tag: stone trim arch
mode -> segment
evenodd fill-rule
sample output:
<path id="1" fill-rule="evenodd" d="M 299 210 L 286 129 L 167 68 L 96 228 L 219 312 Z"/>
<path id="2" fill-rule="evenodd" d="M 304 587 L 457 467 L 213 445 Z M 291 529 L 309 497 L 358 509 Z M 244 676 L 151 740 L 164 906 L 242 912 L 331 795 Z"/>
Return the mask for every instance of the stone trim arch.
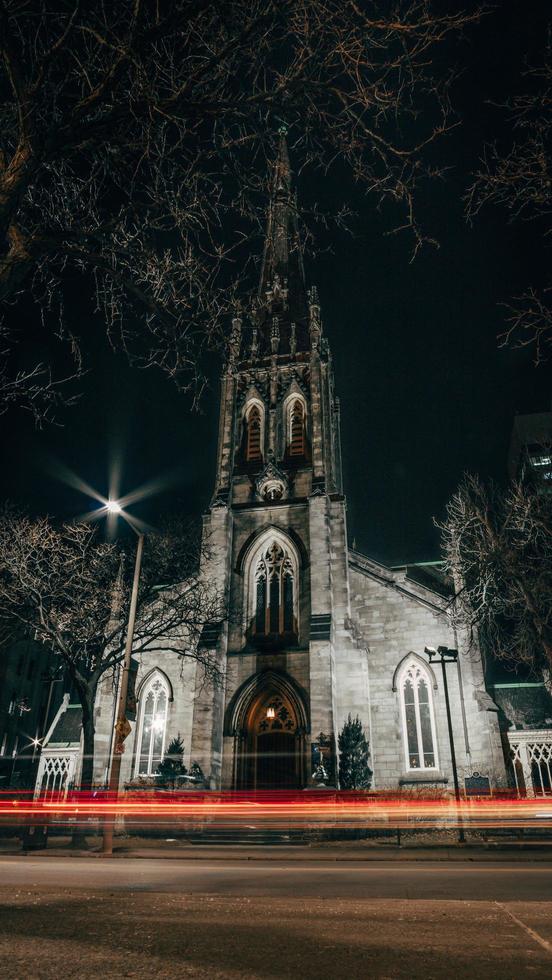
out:
<path id="1" fill-rule="evenodd" d="M 437 688 L 435 676 L 429 664 L 416 654 L 412 653 L 401 661 L 394 680 L 396 693 L 398 697 L 405 765 L 406 771 L 434 773 L 438 771 L 439 759 L 437 724 L 435 713 L 434 694 Z"/>
<path id="2" fill-rule="evenodd" d="M 250 631 L 256 632 L 254 624 L 257 607 L 257 573 L 259 565 L 263 563 L 263 557 L 266 549 L 271 550 L 274 544 L 284 556 L 290 570 L 289 577 L 292 583 L 293 623 L 289 629 L 289 634 L 298 635 L 300 627 L 300 607 L 302 588 L 301 571 L 302 571 L 300 555 L 292 538 L 279 528 L 270 525 L 253 539 L 244 556 L 242 576 L 243 580 L 243 615 L 242 626 L 244 634 L 249 635 Z M 274 631 L 266 626 L 266 635 L 284 635 L 281 621 L 279 628 Z M 269 582 L 267 577 L 265 602 L 269 603 L 268 596 Z M 281 617 L 283 608 L 283 599 L 281 594 L 279 605 Z M 261 632 L 265 634 L 264 628 Z"/>
<path id="3" fill-rule="evenodd" d="M 281 407 L 279 415 L 278 434 L 279 451 L 282 458 L 300 465 L 302 461 L 310 460 L 311 434 L 312 423 L 308 397 L 295 380 L 287 387 L 281 402 Z M 302 453 L 292 452 L 293 438 L 293 427 L 294 407 L 298 402 L 301 407 Z"/>
<path id="4" fill-rule="evenodd" d="M 224 721 L 224 736 L 238 736 L 244 733 L 247 714 L 254 700 L 265 691 L 272 689 L 275 693 L 279 692 L 286 696 L 293 706 L 300 726 L 305 734 L 310 733 L 310 726 L 307 709 L 307 699 L 306 694 L 293 678 L 285 672 L 274 668 L 267 668 L 250 676 L 235 692 L 226 709 Z"/>
<path id="5" fill-rule="evenodd" d="M 132 771 L 135 777 L 152 775 L 155 770 L 151 767 L 163 759 L 167 741 L 167 733 L 172 695 L 172 686 L 166 672 L 154 666 L 146 675 L 139 687 L 137 698 L 137 708 Z M 159 715 L 160 696 L 163 695 L 163 706 Z M 151 704 L 148 716 L 148 702 L 151 696 Z M 147 760 L 143 769 L 143 758 Z M 146 728 L 147 717 L 150 720 Z M 157 686 L 161 691 L 154 691 Z"/>
<path id="6" fill-rule="evenodd" d="M 292 384 L 288 390 L 283 400 L 282 407 L 282 415 L 284 426 L 284 434 L 286 445 L 289 441 L 290 433 L 290 411 L 292 406 L 295 401 L 300 401 L 303 407 L 305 430 L 305 435 L 307 435 L 309 430 L 309 416 L 307 400 L 304 394 L 297 385 Z"/>
<path id="7" fill-rule="evenodd" d="M 392 681 L 392 691 L 397 693 L 400 676 L 407 663 L 413 660 L 417 661 L 425 670 L 431 679 L 432 687 L 434 691 L 438 691 L 438 683 L 433 669 L 429 662 L 413 651 L 410 651 L 400 660 L 395 669 Z"/>
<path id="8" fill-rule="evenodd" d="M 264 402 L 255 395 L 252 395 L 245 400 L 242 412 L 242 428 L 243 432 L 242 441 L 242 450 L 246 461 L 250 462 L 254 462 L 258 459 L 263 460 L 265 455 L 266 417 L 266 412 Z M 249 456 L 252 420 L 254 411 L 258 420 L 259 456 Z"/>
<path id="9" fill-rule="evenodd" d="M 276 668 L 268 668 L 250 676 L 237 690 L 226 708 L 223 734 L 233 740 L 233 785 L 235 789 L 303 788 L 307 784 L 309 776 L 308 738 L 309 726 L 306 695 L 292 677 L 284 671 Z M 274 714 L 268 715 L 268 708 L 272 706 L 277 713 L 274 722 Z"/>
<path id="10" fill-rule="evenodd" d="M 136 700 L 139 701 L 144 688 L 149 682 L 154 674 L 161 674 L 168 688 L 169 694 L 168 702 L 173 703 L 174 699 L 173 687 L 169 677 L 162 668 L 155 666 L 148 670 L 147 672 L 139 682 L 136 691 Z"/>
<path id="11" fill-rule="evenodd" d="M 243 575 L 246 564 L 256 547 L 261 546 L 263 537 L 268 538 L 281 536 L 288 539 L 289 545 L 295 549 L 299 560 L 298 564 L 301 569 L 306 569 L 309 565 L 309 558 L 307 550 L 303 541 L 294 529 L 288 528 L 282 528 L 275 525 L 268 525 L 253 532 L 246 540 L 239 551 L 234 569 L 237 574 Z"/>

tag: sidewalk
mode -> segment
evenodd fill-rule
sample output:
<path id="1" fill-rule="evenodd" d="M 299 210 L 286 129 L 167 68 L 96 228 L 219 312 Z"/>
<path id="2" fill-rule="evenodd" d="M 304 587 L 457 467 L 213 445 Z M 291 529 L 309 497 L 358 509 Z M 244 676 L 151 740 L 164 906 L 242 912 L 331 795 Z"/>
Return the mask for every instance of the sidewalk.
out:
<path id="1" fill-rule="evenodd" d="M 293 845 L 208 844 L 204 845 L 175 840 L 155 840 L 143 838 L 115 838 L 113 858 L 163 859 L 169 860 L 327 862 L 390 861 L 458 861 L 479 862 L 520 861 L 552 862 L 552 842 L 493 841 L 461 844 L 418 844 L 411 841 L 401 846 L 368 841 L 346 841 Z M 70 838 L 50 838 L 47 848 L 26 852 L 33 857 L 72 857 L 102 859 L 101 842 L 97 837 L 87 838 L 87 849 L 74 849 Z M 23 852 L 17 839 L 0 839 L 0 857 L 22 856 Z"/>

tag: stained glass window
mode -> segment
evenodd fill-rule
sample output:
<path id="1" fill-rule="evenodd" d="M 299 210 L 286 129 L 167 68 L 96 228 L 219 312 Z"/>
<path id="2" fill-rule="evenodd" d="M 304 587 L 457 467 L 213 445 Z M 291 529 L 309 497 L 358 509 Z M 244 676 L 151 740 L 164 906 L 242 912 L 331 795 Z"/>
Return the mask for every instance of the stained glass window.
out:
<path id="1" fill-rule="evenodd" d="M 150 775 L 156 772 L 157 768 L 163 757 L 166 729 L 169 692 L 167 683 L 160 673 L 155 673 L 147 684 L 140 697 L 140 717 L 137 743 L 139 747 L 137 755 L 137 765 L 136 772 L 140 775 Z"/>
<path id="2" fill-rule="evenodd" d="M 264 550 L 257 562 L 255 569 L 255 595 L 254 626 L 256 634 L 276 634 L 293 633 L 295 629 L 294 602 L 295 602 L 294 587 L 295 576 L 293 562 L 288 552 L 275 541 Z"/>
<path id="3" fill-rule="evenodd" d="M 260 571 L 256 584 L 256 604 L 255 627 L 256 633 L 260 634 L 264 634 L 266 630 L 266 578 L 263 570 Z"/>
<path id="4" fill-rule="evenodd" d="M 284 606 L 284 632 L 293 632 L 293 579 L 291 574 L 286 573 L 283 580 L 284 594 L 283 604 Z"/>
<path id="5" fill-rule="evenodd" d="M 422 665 L 412 661 L 403 672 L 400 690 L 402 700 L 404 735 L 408 769 L 431 769 L 436 767 L 435 728 L 429 678 Z"/>

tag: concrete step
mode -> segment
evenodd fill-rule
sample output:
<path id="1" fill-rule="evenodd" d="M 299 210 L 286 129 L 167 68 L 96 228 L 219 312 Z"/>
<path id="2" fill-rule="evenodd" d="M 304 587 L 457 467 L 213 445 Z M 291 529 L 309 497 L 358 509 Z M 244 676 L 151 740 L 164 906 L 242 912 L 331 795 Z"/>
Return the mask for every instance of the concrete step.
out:
<path id="1" fill-rule="evenodd" d="M 318 834 L 310 834 L 303 832 L 283 832 L 252 828 L 242 828 L 236 831 L 220 830 L 207 830 L 186 835 L 185 840 L 196 845 L 241 845 L 276 846 L 280 845 L 291 846 L 297 846 L 314 843 L 320 839 Z"/>

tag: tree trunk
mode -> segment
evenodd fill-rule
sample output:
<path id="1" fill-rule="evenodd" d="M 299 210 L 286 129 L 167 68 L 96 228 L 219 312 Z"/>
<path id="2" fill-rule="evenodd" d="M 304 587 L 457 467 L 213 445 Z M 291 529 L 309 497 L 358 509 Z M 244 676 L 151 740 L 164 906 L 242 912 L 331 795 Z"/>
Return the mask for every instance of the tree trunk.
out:
<path id="1" fill-rule="evenodd" d="M 82 684 L 77 682 L 77 688 L 82 709 L 83 751 L 80 784 L 79 788 L 86 791 L 90 791 L 93 785 L 94 759 L 94 738 L 95 734 L 94 715 L 94 708 L 96 695 L 97 683 Z M 87 848 L 85 833 L 85 828 L 77 823 L 73 831 L 72 840 L 72 846 L 81 849 Z"/>
<path id="2" fill-rule="evenodd" d="M 94 706 L 96 694 L 96 685 L 92 688 L 87 684 L 87 688 L 81 692 L 82 717 L 83 739 L 83 749 L 82 768 L 80 784 L 80 788 L 84 790 L 90 790 L 93 784 L 94 764 L 94 738 L 95 734 L 94 715 Z"/>

